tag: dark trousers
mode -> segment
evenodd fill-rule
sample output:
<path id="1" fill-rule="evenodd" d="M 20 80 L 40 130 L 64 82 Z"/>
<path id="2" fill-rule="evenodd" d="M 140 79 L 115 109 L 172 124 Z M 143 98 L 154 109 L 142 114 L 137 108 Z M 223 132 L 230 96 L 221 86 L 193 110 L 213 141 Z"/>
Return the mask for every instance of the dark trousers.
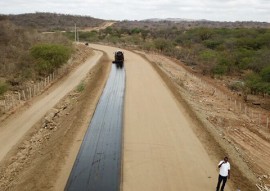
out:
<path id="1" fill-rule="evenodd" d="M 216 191 L 219 191 L 221 182 L 223 182 L 221 187 L 221 191 L 224 191 L 224 188 L 227 180 L 227 176 L 224 177 L 224 176 L 219 175 L 217 186 Z"/>

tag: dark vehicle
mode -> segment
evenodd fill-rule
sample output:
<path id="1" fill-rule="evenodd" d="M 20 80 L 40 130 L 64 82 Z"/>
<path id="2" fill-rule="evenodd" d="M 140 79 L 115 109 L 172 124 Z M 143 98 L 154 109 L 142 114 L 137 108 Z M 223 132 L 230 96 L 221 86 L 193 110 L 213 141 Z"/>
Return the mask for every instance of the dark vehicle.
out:
<path id="1" fill-rule="evenodd" d="M 124 64 L 124 53 L 121 51 L 116 51 L 115 54 L 115 60 L 112 62 L 116 64 L 117 68 L 122 68 Z"/>

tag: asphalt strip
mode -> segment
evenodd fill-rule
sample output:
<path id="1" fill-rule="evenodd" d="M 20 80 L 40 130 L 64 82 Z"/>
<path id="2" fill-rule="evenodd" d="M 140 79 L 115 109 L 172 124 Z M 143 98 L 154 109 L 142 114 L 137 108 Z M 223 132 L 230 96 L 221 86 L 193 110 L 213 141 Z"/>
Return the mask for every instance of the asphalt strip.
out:
<path id="1" fill-rule="evenodd" d="M 65 188 L 66 191 L 108 191 L 120 191 L 121 159 L 123 117 L 125 85 L 125 69 L 116 68 L 116 65 L 113 65 L 110 75 L 105 87 L 87 131 L 74 164 Z"/>

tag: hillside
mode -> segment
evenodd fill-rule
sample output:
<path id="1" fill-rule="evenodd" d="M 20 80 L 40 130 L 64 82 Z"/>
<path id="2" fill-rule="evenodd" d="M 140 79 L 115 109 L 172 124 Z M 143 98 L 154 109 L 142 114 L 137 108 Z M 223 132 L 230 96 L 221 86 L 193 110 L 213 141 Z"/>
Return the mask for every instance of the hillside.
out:
<path id="1" fill-rule="evenodd" d="M 196 27 L 188 29 L 180 27 L 182 22 L 178 23 L 170 22 L 166 21 L 162 22 L 157 22 L 147 21 L 143 22 L 135 21 L 125 21 L 116 23 L 112 26 L 98 32 L 84 33 L 80 33 L 80 39 L 85 41 L 96 42 L 102 42 L 116 44 L 117 46 L 128 45 L 149 51 L 153 51 L 182 61 L 195 72 L 214 78 L 228 79 L 228 86 L 235 91 L 242 91 L 243 94 L 270 94 L 270 66 L 269 62 L 270 42 L 270 28 L 262 26 L 270 25 L 267 23 L 259 23 L 258 27 L 252 27 L 252 23 L 246 25 L 249 27 L 236 27 L 238 23 L 232 23 L 234 27 Z M 207 23 L 207 20 L 200 23 Z"/>
<path id="2" fill-rule="evenodd" d="M 10 89 L 12 90 L 12 86 L 17 85 L 22 85 L 26 81 L 34 81 L 45 76 L 46 75 L 56 68 L 60 67 L 60 65 L 66 62 L 70 56 L 72 52 L 72 46 L 70 42 L 63 34 L 59 33 L 47 34 L 43 34 L 38 32 L 34 29 L 28 29 L 14 25 L 14 24 L 7 20 L 0 20 L 0 52 L 1 56 L 0 61 L 0 95 L 6 91 Z"/>
<path id="3" fill-rule="evenodd" d="M 23 27 L 39 29 L 37 30 L 42 31 L 67 31 L 73 29 L 75 24 L 76 23 L 78 27 L 84 28 L 87 27 L 96 27 L 100 25 L 104 22 L 104 20 L 98 19 L 91 17 L 87 16 L 73 15 L 62 14 L 52 13 L 48 13 L 36 12 L 38 13 L 33 13 L 14 15 L 1 15 L 3 16 L 7 19 L 14 23 L 15 25 Z"/>
<path id="4" fill-rule="evenodd" d="M 121 28 L 127 28 L 129 29 L 137 27 L 137 28 L 152 29 L 164 29 L 169 27 L 175 27 L 179 29 L 183 29 L 198 28 L 202 27 L 211 28 L 270 28 L 270 23 L 262 22 L 255 22 L 251 21 L 241 22 L 220 22 L 204 20 L 191 20 L 183 19 L 172 18 L 168 19 L 150 19 L 139 21 L 125 21 L 117 23 L 117 26 Z"/>

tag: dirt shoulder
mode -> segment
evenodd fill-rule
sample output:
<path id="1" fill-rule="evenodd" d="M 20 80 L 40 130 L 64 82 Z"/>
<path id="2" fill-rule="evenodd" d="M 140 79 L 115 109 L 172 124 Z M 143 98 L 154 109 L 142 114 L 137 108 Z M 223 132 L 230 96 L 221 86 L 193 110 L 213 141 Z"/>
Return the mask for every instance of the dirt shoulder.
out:
<path id="1" fill-rule="evenodd" d="M 230 103 L 230 99 L 234 95 L 230 95 L 226 89 L 227 94 L 224 94 L 223 88 L 217 89 L 218 85 L 213 82 L 209 83 L 208 80 L 204 80 L 195 76 L 187 71 L 183 65 L 163 56 L 152 54 L 145 54 L 140 52 L 147 60 L 151 61 L 153 66 L 163 79 L 170 89 L 178 101 L 185 105 L 186 111 L 197 123 L 194 129 L 194 131 L 206 147 L 211 158 L 217 161 L 227 155 L 231 159 L 232 169 L 232 180 L 234 189 L 247 190 L 257 190 L 256 185 L 263 185 L 268 183 L 270 178 L 268 161 L 270 156 L 269 153 L 270 144 L 268 139 L 269 135 L 269 131 L 262 125 L 259 126 L 255 120 L 251 120 L 244 111 L 237 110 L 234 103 Z M 254 112 L 262 112 L 262 110 L 257 108 L 248 108 Z"/>
<path id="2" fill-rule="evenodd" d="M 102 53 L 96 51 L 94 55 L 92 56 L 68 75 L 66 79 L 64 79 L 53 87 L 51 91 L 47 91 L 45 96 L 43 95 L 28 103 L 29 107 L 23 111 L 17 113 L 13 116 L 11 116 L 5 121 L 1 122 L 0 133 L 0 159 L 1 161 L 12 148 L 33 125 L 44 116 L 46 112 L 59 102 L 62 98 L 79 84 L 81 80 L 85 77 L 88 72 L 102 56 Z"/>
<path id="3" fill-rule="evenodd" d="M 45 115 L 45 117 L 38 121 L 27 133 L 13 149 L 1 164 L 0 175 L 0 186 L 1 190 L 58 190 L 60 189 L 55 189 L 56 181 L 65 182 L 58 179 L 58 176 L 66 180 L 69 174 L 64 174 L 64 176 L 60 176 L 67 158 L 71 155 L 75 159 L 78 150 L 72 150 L 73 146 L 80 142 L 83 136 L 84 132 L 88 128 L 88 123 L 94 111 L 109 71 L 109 65 L 104 57 L 101 62 L 94 66 L 89 73 L 86 70 L 87 76 L 84 82 L 77 86 L 76 90 L 70 93 L 59 103 Z M 67 168 L 71 168 L 73 163 Z"/>

